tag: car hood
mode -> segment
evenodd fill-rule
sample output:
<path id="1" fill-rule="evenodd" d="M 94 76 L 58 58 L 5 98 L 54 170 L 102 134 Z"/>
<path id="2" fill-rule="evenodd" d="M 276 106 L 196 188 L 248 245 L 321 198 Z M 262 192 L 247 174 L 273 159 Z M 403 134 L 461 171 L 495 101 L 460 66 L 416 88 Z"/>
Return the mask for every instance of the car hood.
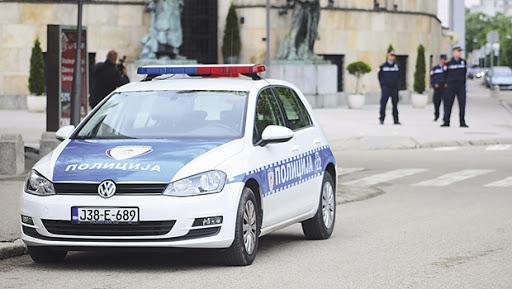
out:
<path id="1" fill-rule="evenodd" d="M 118 182 L 136 182 L 165 183 L 170 181 L 174 175 L 190 161 L 223 144 L 230 142 L 233 139 L 181 139 L 178 140 L 70 140 L 62 150 L 55 161 L 51 178 L 53 182 L 99 182 L 108 179 Z"/>

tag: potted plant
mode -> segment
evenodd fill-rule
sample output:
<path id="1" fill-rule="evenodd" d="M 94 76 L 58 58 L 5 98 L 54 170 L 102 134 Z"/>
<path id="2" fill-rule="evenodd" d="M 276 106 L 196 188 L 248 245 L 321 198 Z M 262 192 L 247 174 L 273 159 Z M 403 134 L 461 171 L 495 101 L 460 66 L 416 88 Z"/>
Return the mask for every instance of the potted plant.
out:
<path id="1" fill-rule="evenodd" d="M 226 22 L 223 39 L 222 52 L 224 59 L 224 63 L 229 64 L 235 64 L 239 62 L 239 57 L 241 48 L 241 44 L 239 27 L 238 18 L 235 7 L 233 3 L 231 3 L 226 20 Z"/>
<path id="2" fill-rule="evenodd" d="M 414 91 L 411 96 L 411 102 L 413 107 L 418 108 L 426 108 L 428 101 L 428 95 L 424 93 L 426 88 L 425 81 L 426 72 L 425 63 L 425 50 L 422 44 L 418 46 L 417 54 L 416 69 L 414 75 L 414 83 L 413 87 Z"/>
<path id="3" fill-rule="evenodd" d="M 39 39 L 36 39 L 33 47 L 31 52 L 30 65 L 30 69 L 28 83 L 28 87 L 31 94 L 27 98 L 27 106 L 29 111 L 34 112 L 41 112 L 45 111 L 46 107 L 45 84 L 45 76 L 44 59 L 42 51 L 40 45 Z"/>
<path id="4" fill-rule="evenodd" d="M 365 103 L 365 98 L 364 94 L 361 94 L 359 89 L 360 85 L 360 81 L 361 77 L 371 71 L 371 66 L 363 61 L 357 61 L 348 65 L 347 69 L 350 74 L 356 77 L 356 86 L 355 93 L 348 96 L 348 102 L 349 108 L 354 109 L 359 109 L 363 107 Z"/>

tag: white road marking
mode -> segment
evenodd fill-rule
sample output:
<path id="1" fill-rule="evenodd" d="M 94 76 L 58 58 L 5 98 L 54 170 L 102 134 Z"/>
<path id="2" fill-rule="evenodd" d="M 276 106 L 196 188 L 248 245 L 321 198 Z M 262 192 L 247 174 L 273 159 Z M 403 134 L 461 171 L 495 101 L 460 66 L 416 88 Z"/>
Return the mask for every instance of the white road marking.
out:
<path id="1" fill-rule="evenodd" d="M 497 145 L 491 145 L 486 148 L 487 151 L 499 151 L 510 150 L 512 147 L 512 145 L 508 144 L 499 144 Z"/>
<path id="2" fill-rule="evenodd" d="M 446 174 L 433 179 L 414 184 L 414 186 L 446 186 L 458 182 L 471 178 L 482 175 L 487 174 L 495 170 L 481 169 L 468 169 L 466 170 L 462 170 L 457 172 L 451 173 Z"/>
<path id="3" fill-rule="evenodd" d="M 453 151 L 458 150 L 461 148 L 456 146 L 451 146 L 449 147 L 442 147 L 434 148 L 434 151 Z"/>
<path id="4" fill-rule="evenodd" d="M 339 174 L 341 176 L 349 175 L 350 174 L 364 170 L 364 168 L 343 168 L 342 166 L 341 171 Z"/>
<path id="5" fill-rule="evenodd" d="M 484 185 L 484 187 L 508 187 L 512 186 L 512 177 L 507 177 L 507 178 L 491 183 Z"/>
<path id="6" fill-rule="evenodd" d="M 400 178 L 408 176 L 427 171 L 428 169 L 413 168 L 411 169 L 399 169 L 390 171 L 385 173 L 377 174 L 344 183 L 344 185 L 365 186 L 370 186 L 386 182 Z"/>

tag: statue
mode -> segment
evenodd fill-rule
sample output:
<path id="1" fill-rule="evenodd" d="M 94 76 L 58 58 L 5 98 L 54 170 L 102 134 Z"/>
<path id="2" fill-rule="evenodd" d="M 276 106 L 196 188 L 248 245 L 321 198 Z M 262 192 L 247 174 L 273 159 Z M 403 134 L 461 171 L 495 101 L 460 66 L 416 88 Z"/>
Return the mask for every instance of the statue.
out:
<path id="1" fill-rule="evenodd" d="M 149 0 L 146 6 L 146 11 L 152 12 L 152 21 L 149 33 L 144 36 L 141 41 L 143 45 L 143 48 L 139 57 L 141 59 L 186 59 L 178 53 L 183 41 L 181 21 L 181 15 L 184 4 L 184 0 Z"/>
<path id="2" fill-rule="evenodd" d="M 292 25 L 279 50 L 278 59 L 283 60 L 303 60 L 318 61 L 323 59 L 313 52 L 314 44 L 318 37 L 318 27 L 320 15 L 320 5 L 319 0 L 287 0 L 288 7 L 293 8 L 292 21 Z"/>

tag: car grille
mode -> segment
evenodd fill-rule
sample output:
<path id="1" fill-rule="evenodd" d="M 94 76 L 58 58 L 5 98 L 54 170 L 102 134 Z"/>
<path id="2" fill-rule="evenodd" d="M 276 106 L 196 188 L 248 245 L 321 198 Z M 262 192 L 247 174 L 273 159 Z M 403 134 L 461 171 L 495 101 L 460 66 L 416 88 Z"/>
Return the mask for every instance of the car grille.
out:
<path id="1" fill-rule="evenodd" d="M 175 221 L 144 221 L 133 224 L 74 224 L 69 221 L 53 220 L 42 220 L 43 224 L 49 233 L 59 235 L 68 235 L 91 236 L 158 236 L 167 234 L 171 230 L 175 223 Z"/>
<path id="2" fill-rule="evenodd" d="M 116 184 L 116 195 L 123 195 L 121 194 L 133 195 L 142 194 L 140 195 L 153 194 L 162 194 L 166 188 L 168 184 Z M 100 184 L 80 183 L 55 183 L 54 186 L 56 194 L 93 194 L 97 195 L 98 185 Z"/>

